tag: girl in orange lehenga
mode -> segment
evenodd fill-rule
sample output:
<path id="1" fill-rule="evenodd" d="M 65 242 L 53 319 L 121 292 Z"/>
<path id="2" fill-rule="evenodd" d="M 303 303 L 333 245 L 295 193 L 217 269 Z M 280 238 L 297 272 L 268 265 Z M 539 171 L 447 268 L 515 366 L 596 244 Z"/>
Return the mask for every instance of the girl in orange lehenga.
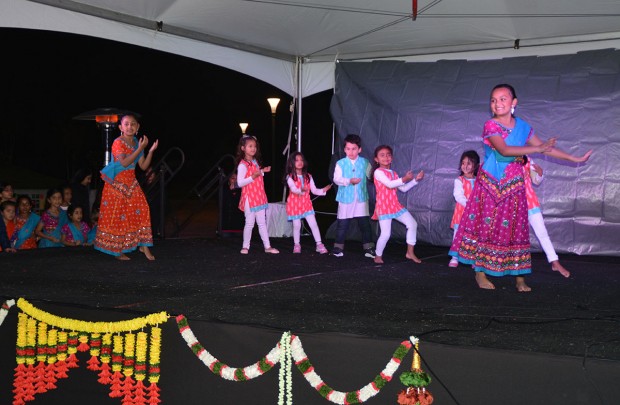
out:
<path id="1" fill-rule="evenodd" d="M 152 156 L 158 145 L 157 139 L 153 144 L 145 157 L 143 150 L 148 146 L 148 138 L 144 135 L 138 140 L 136 136 L 139 126 L 135 115 L 128 114 L 121 119 L 120 128 L 121 136 L 114 141 L 112 147 L 113 160 L 101 171 L 102 178 L 105 182 L 102 194 L 97 231 L 94 244 L 96 250 L 115 256 L 120 260 L 130 260 L 125 254 L 139 248 L 149 261 L 155 259 L 149 249 L 153 244 L 149 207 L 144 194 L 135 176 L 136 162 L 142 170 L 146 170 L 151 164 Z"/>

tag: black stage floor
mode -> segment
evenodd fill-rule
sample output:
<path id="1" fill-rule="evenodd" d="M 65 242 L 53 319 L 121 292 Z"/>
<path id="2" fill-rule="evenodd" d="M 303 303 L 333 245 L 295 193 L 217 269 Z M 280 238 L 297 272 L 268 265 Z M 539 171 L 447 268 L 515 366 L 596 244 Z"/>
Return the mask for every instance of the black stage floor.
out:
<path id="1" fill-rule="evenodd" d="M 130 254 L 132 261 L 122 262 L 88 248 L 45 249 L 0 256 L 0 300 L 24 297 L 38 307 L 67 307 L 69 312 L 99 310 L 137 315 L 165 311 L 172 315 L 184 314 L 190 322 L 205 322 L 236 327 L 257 327 L 291 332 L 296 334 L 333 333 L 354 335 L 393 342 L 416 336 L 424 342 L 462 348 L 502 350 L 612 362 L 617 376 L 620 357 L 620 260 L 616 257 L 560 255 L 562 263 L 573 273 L 568 280 L 552 271 L 540 253 L 533 253 L 533 274 L 526 279 L 533 292 L 517 293 L 513 278 L 494 279 L 497 290 L 481 290 L 476 285 L 473 272 L 464 266 L 448 268 L 447 247 L 417 245 L 416 252 L 424 263 L 416 264 L 404 258 L 405 246 L 391 241 L 384 254 L 385 265 L 378 265 L 364 257 L 359 242 L 348 241 L 344 258 L 314 253 L 312 238 L 302 237 L 302 255 L 291 254 L 292 240 L 272 238 L 273 246 L 281 250 L 279 256 L 264 253 L 256 236 L 249 256 L 240 255 L 240 238 L 230 238 L 157 240 L 153 252 L 158 259 L 150 263 L 139 253 Z"/>

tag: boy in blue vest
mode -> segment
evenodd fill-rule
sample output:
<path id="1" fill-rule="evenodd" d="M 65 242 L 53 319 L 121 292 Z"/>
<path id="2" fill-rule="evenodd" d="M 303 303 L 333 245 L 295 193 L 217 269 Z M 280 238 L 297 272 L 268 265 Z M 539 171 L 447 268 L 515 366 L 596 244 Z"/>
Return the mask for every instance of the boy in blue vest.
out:
<path id="1" fill-rule="evenodd" d="M 332 254 L 337 257 L 342 257 L 348 228 L 352 219 L 356 219 L 362 236 L 362 240 L 365 256 L 371 258 L 375 258 L 374 244 L 372 240 L 372 232 L 370 223 L 367 184 L 371 170 L 371 166 L 368 160 L 360 156 L 361 149 L 361 139 L 358 135 L 350 134 L 345 137 L 345 145 L 344 150 L 346 157 L 339 160 L 335 166 L 333 180 L 338 187 L 336 199 L 338 202 L 337 223 L 336 237 Z"/>

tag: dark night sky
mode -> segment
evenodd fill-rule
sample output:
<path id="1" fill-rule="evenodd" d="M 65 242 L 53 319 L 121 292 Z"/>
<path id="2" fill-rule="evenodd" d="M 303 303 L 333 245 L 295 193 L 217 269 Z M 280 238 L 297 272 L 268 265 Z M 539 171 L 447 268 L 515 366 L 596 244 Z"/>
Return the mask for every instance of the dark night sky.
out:
<path id="1" fill-rule="evenodd" d="M 234 71 L 193 59 L 103 39 L 55 32 L 0 28 L 3 57 L 3 76 L 1 110 L 3 121 L 0 131 L 2 163 L 30 169 L 61 179 L 67 178 L 80 166 L 88 165 L 97 169 L 103 158 L 103 145 L 100 132 L 94 122 L 74 120 L 75 115 L 98 108 L 111 107 L 131 110 L 142 114 L 141 133 L 160 140 L 159 158 L 170 147 L 178 146 L 185 152 L 187 161 L 179 177 L 189 184 L 200 177 L 224 154 L 233 153 L 240 135 L 239 122 L 249 122 L 248 134 L 256 135 L 261 143 L 264 163 L 271 164 L 271 114 L 266 97 L 281 97 L 276 117 L 277 151 L 285 146 L 290 120 L 288 108 L 292 98 L 269 84 Z M 304 99 L 303 148 L 317 182 L 326 183 L 331 149 L 331 119 L 329 114 L 330 90 Z M 275 165 L 283 166 L 284 158 Z M 19 188 L 28 185 L 14 184 Z"/>

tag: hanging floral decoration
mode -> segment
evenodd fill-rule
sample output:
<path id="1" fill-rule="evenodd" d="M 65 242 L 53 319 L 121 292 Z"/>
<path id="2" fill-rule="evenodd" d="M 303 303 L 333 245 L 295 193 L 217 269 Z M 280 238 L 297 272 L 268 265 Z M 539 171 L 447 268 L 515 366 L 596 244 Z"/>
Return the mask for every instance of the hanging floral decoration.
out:
<path id="1" fill-rule="evenodd" d="M 213 373 L 227 380 L 234 381 L 245 381 L 253 379 L 262 375 L 273 368 L 280 360 L 280 344 L 276 345 L 267 355 L 254 364 L 241 368 L 235 368 L 221 362 L 207 351 L 199 342 L 190 328 L 185 316 L 179 314 L 176 318 L 178 328 L 184 340 L 193 352 Z"/>
<path id="2" fill-rule="evenodd" d="M 379 393 L 382 388 L 392 379 L 402 360 L 407 354 L 412 346 L 413 337 L 406 341 L 401 342 L 384 369 L 373 380 L 357 391 L 347 392 L 336 391 L 324 382 L 315 370 L 303 349 L 300 338 L 287 332 L 284 333 L 279 343 L 264 357 L 254 364 L 241 368 L 234 368 L 220 361 L 209 353 L 199 342 L 189 326 L 188 321 L 183 315 L 178 315 L 176 319 L 180 333 L 192 351 L 214 374 L 231 381 L 246 381 L 257 377 L 272 369 L 280 361 L 279 390 L 278 405 L 292 405 L 292 385 L 291 366 L 293 361 L 306 380 L 326 399 L 334 403 L 343 405 L 363 403 Z"/>
<path id="3" fill-rule="evenodd" d="M 11 307 L 15 304 L 15 300 L 11 299 L 5 301 L 0 308 L 0 324 L 1 326 Z"/>
<path id="4" fill-rule="evenodd" d="M 18 315 L 16 349 L 16 364 L 14 379 L 14 396 L 13 405 L 22 405 L 35 399 L 35 395 L 57 388 L 57 381 L 68 376 L 69 369 L 79 367 L 78 352 L 89 352 L 90 358 L 87 362 L 87 369 L 98 372 L 98 381 L 102 384 L 110 386 L 110 397 L 122 397 L 123 404 L 154 405 L 160 403 L 158 383 L 159 379 L 159 367 L 161 344 L 161 330 L 157 325 L 167 321 L 168 315 L 164 312 L 152 314 L 130 320 L 115 322 L 92 322 L 59 317 L 36 308 L 21 297 L 16 303 L 20 311 Z M 143 381 L 148 377 L 150 385 L 146 388 Z M 149 334 L 144 330 L 150 326 L 150 347 Z"/>
<path id="5" fill-rule="evenodd" d="M 295 363 L 306 379 L 319 393 L 323 397 L 331 402 L 342 405 L 362 403 L 366 401 L 379 393 L 382 388 L 392 379 L 395 372 L 400 365 L 402 360 L 411 348 L 411 341 L 403 341 L 395 351 L 390 360 L 385 367 L 375 378 L 375 379 L 357 391 L 343 392 L 335 390 L 324 382 L 316 372 L 305 352 L 298 337 L 293 336 L 291 343 L 292 356 Z"/>
<path id="6" fill-rule="evenodd" d="M 414 351 L 411 371 L 403 372 L 400 377 L 400 380 L 407 388 L 399 393 L 397 401 L 398 405 L 428 405 L 432 404 L 434 399 L 431 393 L 425 388 L 431 383 L 431 377 L 421 369 L 421 359 L 418 351 L 419 345 L 419 340 L 416 338 L 412 338 L 412 342 L 414 346 Z"/>

